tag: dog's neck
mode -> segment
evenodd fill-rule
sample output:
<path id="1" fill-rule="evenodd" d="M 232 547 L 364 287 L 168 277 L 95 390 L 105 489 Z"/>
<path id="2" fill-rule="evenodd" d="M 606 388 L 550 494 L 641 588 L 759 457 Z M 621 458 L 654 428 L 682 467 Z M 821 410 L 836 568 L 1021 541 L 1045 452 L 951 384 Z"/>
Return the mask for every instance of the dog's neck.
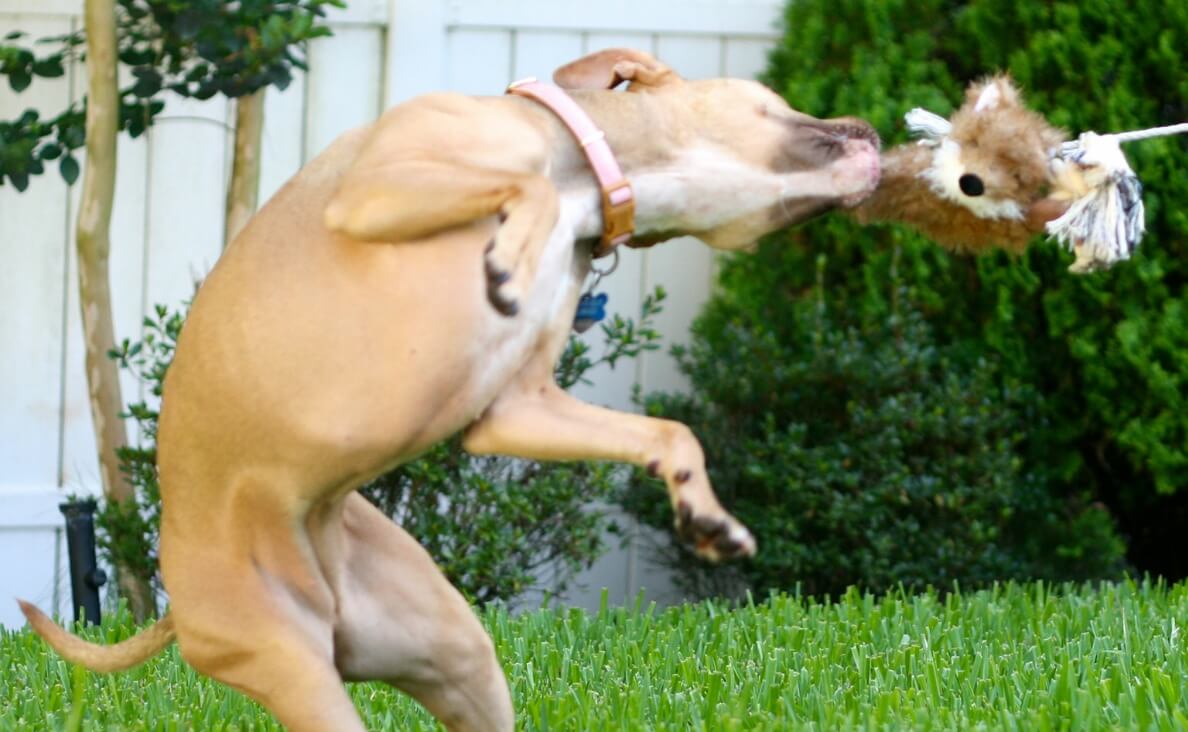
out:
<path id="1" fill-rule="evenodd" d="M 651 95 L 600 91 L 571 91 L 571 95 L 604 133 L 611 150 L 624 174 L 631 181 L 635 196 L 635 230 L 637 239 L 655 231 L 658 219 L 647 171 L 666 167 L 676 146 L 667 114 Z M 578 239 L 598 239 L 603 226 L 598 183 L 590 173 L 589 165 L 582 151 L 557 117 L 553 119 L 555 146 L 551 166 L 553 179 L 557 182 Z"/>
<path id="2" fill-rule="evenodd" d="M 597 91 L 575 91 L 572 96 L 606 135 L 607 142 L 635 191 L 635 240 L 649 244 L 712 229 L 740 212 L 778 206 L 787 192 L 789 181 L 743 163 L 702 140 L 688 125 L 681 123 L 679 112 L 671 109 L 669 101 L 659 94 Z M 578 239 L 598 238 L 603 227 L 598 188 L 579 147 L 555 117 L 557 143 L 553 179 L 571 181 L 561 192 L 564 202 L 574 210 L 575 234 Z"/>

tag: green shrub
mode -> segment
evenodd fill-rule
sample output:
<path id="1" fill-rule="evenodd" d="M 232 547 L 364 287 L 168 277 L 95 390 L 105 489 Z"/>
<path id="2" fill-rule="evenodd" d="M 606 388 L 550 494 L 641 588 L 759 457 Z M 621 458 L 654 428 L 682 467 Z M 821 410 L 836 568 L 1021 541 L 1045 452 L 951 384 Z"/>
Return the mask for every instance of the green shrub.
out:
<path id="1" fill-rule="evenodd" d="M 464 452 L 457 436 L 363 487 L 360 491 L 426 547 L 450 581 L 472 600 L 481 604 L 511 600 L 531 590 L 563 591 L 576 572 L 589 567 L 605 550 L 604 539 L 617 530 L 605 508 L 623 478 L 614 465 L 586 463 L 542 463 L 498 457 L 476 457 Z M 136 423 L 140 444 L 123 450 L 119 458 L 136 489 L 134 502 L 102 502 L 96 518 L 101 549 L 112 565 L 129 567 L 159 590 L 157 550 L 160 504 L 156 465 L 157 402 L 184 318 L 160 305 L 145 322 L 142 341 L 124 341 L 112 355 L 144 384 L 152 399 L 131 405 L 126 416 Z M 602 353 L 594 354 L 584 342 L 572 337 L 555 373 L 557 383 L 566 389 L 586 380 L 587 371 L 601 364 L 611 365 L 657 347 L 659 336 L 650 321 L 660 311 L 665 292 L 659 288 L 643 302 L 639 323 L 615 315 L 601 325 L 605 343 Z"/>
<path id="2" fill-rule="evenodd" d="M 1188 554 L 1178 550 L 1188 514 L 1188 364 L 1188 147 L 1180 136 L 1129 144 L 1125 150 L 1144 184 L 1148 234 L 1135 258 L 1107 273 L 1084 277 L 1066 273 L 1071 257 L 1051 243 L 1038 243 L 1018 262 L 1001 255 L 976 260 L 949 256 L 895 226 L 861 229 L 839 216 L 797 232 L 792 242 L 808 258 L 828 251 L 836 296 L 879 308 L 864 295 L 886 280 L 893 244 L 902 242 L 901 277 L 942 344 L 966 350 L 970 358 L 993 356 L 1001 363 L 1003 376 L 1044 395 L 1038 429 L 1030 429 L 1022 446 L 1029 469 L 1048 474 L 1058 494 L 1088 494 L 1107 503 L 1130 541 L 1130 559 L 1140 568 L 1176 577 L 1188 575 Z M 1072 133 L 1120 131 L 1188 120 L 1188 67 L 1183 58 L 1188 32 L 1188 4 L 1146 0 L 1125 4 L 1110 2 L 1031 2 L 1027 0 L 797 0 L 786 7 L 786 34 L 772 57 L 765 79 L 799 108 L 816 115 L 856 114 L 870 120 L 889 144 L 904 140 L 902 114 L 919 105 L 947 115 L 969 81 L 994 71 L 1009 71 L 1022 86 L 1026 102 Z M 806 273 L 784 268 L 772 276 L 804 283 Z"/>
<path id="3" fill-rule="evenodd" d="M 718 569 L 694 563 L 685 548 L 669 547 L 665 556 L 695 594 L 737 591 L 738 582 L 758 593 L 797 587 L 807 592 L 839 594 L 853 584 L 880 591 L 901 584 L 908 588 L 982 585 L 999 578 L 1087 578 L 1117 572 L 1121 548 L 1106 512 L 1079 502 L 1063 503 L 1019 459 L 1018 446 L 1044 410 L 1038 395 L 1025 385 L 1000 385 L 1001 371 L 993 358 L 966 363 L 936 341 L 923 317 L 901 296 L 888 313 L 856 314 L 828 303 L 823 285 L 798 297 L 760 297 L 762 287 L 727 289 L 708 306 L 696 324 L 694 344 L 679 359 L 695 386 L 695 395 L 652 395 L 647 411 L 687 422 L 703 440 L 712 482 L 726 506 L 757 534 L 760 551 L 755 560 Z M 671 512 L 639 485 L 622 498 L 630 512 L 657 526 L 671 524 Z M 753 275 L 782 263 L 776 247 L 767 247 L 754 262 L 735 261 L 728 267 L 727 283 L 745 270 Z"/>
<path id="4" fill-rule="evenodd" d="M 1188 504 L 1188 403 L 1188 149 L 1182 136 L 1129 144 L 1125 150 L 1145 186 L 1148 234 L 1136 257 L 1106 273 L 1078 277 L 1065 271 L 1072 258 L 1052 243 L 1037 243 L 1019 260 L 1000 254 L 975 259 L 951 255 L 896 225 L 861 227 L 838 213 L 767 240 L 755 258 L 736 258 L 723 268 L 720 291 L 694 331 L 695 346 L 686 359 L 696 397 L 651 400 L 655 409 L 707 412 L 700 434 L 709 444 L 711 465 L 730 458 L 747 466 L 743 454 L 766 438 L 763 418 L 793 436 L 790 425 L 804 423 L 811 441 L 823 428 L 803 404 L 756 390 L 755 384 L 789 384 L 792 376 L 766 377 L 806 367 L 794 361 L 816 358 L 794 327 L 801 301 L 812 296 L 816 257 L 828 256 L 830 322 L 837 328 L 857 327 L 871 341 L 853 354 L 867 359 L 890 334 L 876 326 L 894 310 L 891 281 L 902 282 L 904 322 L 916 310 L 932 334 L 923 342 L 943 353 L 946 375 L 977 385 L 991 380 L 1021 414 L 1009 429 L 1018 470 L 1038 504 L 1058 507 L 1047 527 L 1065 536 L 1031 535 L 1038 547 L 1085 557 L 1073 574 L 1091 573 L 1094 555 L 1111 568 L 1117 541 L 1100 511 L 1085 515 L 1081 509 L 1101 502 L 1117 520 L 1132 566 L 1174 578 L 1188 575 L 1188 554 L 1181 549 Z M 1131 4 L 1005 0 L 795 0 L 787 5 L 785 35 L 771 56 L 765 80 L 800 110 L 823 117 L 851 114 L 871 120 L 888 146 L 907 139 L 901 117 L 915 105 L 948 115 L 969 82 L 992 72 L 1009 71 L 1021 85 L 1026 102 L 1069 131 L 1118 131 L 1188 120 L 1188 67 L 1182 56 L 1188 33 L 1188 4 L 1143 0 Z M 783 497 L 739 494 L 732 501 L 761 500 L 774 512 Z M 738 477 L 719 466 L 718 485 L 729 496 Z M 796 532 L 819 542 L 830 524 L 811 533 L 800 516 Z M 833 543 L 838 564 L 854 564 L 847 545 Z M 1002 543 L 1028 537 L 1013 531 L 994 540 L 1007 552 L 1022 550 Z M 861 435 L 837 431 L 839 443 L 858 445 Z M 777 538 L 759 536 L 766 557 Z M 1078 522 L 1090 518 L 1097 528 L 1083 533 Z M 817 552 L 807 541 L 798 551 Z"/>

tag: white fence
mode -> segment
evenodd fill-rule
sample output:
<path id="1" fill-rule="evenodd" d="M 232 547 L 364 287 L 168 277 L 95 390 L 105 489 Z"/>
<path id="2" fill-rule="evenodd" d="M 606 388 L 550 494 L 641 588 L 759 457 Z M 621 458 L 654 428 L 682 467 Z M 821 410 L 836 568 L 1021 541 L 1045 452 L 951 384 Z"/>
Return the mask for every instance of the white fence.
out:
<path id="1" fill-rule="evenodd" d="M 310 73 L 300 75 L 286 91 L 267 93 L 260 196 L 265 200 L 308 159 L 344 130 L 373 119 L 381 109 L 428 90 L 449 89 L 476 94 L 498 94 L 515 77 L 548 77 L 556 66 L 600 47 L 633 46 L 653 52 L 687 77 L 752 76 L 762 68 L 780 14 L 781 0 L 605 0 L 596 4 L 574 0 L 350 0 L 349 8 L 331 15 L 333 35 L 310 45 Z M 58 502 L 67 495 L 96 492 L 99 478 L 85 390 L 73 242 L 78 186 L 69 191 L 53 169 L 20 194 L 7 185 L 0 192 L 0 490 L 0 626 L 19 620 L 8 598 L 17 594 L 59 611 L 67 608 L 69 588 L 63 572 Z M 205 102 L 171 99 L 159 122 L 140 140 L 121 139 L 111 262 L 117 337 L 138 337 L 142 320 L 157 302 L 178 307 L 218 257 L 222 247 L 223 205 L 231 151 L 229 103 L 219 97 Z M 610 309 L 634 318 L 645 293 L 662 284 L 670 295 L 659 323 L 668 343 L 681 342 L 712 281 L 713 258 L 705 246 L 683 239 L 652 250 L 627 253 L 608 285 Z M 594 374 L 595 386 L 581 388 L 583 398 L 629 409 L 631 388 L 682 388 L 682 380 L 665 352 Z M 0 35 L 19 28 L 35 38 L 63 34 L 79 27 L 82 0 L 0 0 Z M 82 96 L 86 75 L 76 65 L 63 79 L 39 80 L 21 95 L 0 88 L 0 119 L 11 119 L 28 107 L 49 116 Z M 631 550 L 610 555 L 582 580 L 594 594 L 573 599 L 587 605 L 602 585 L 610 588 L 613 601 L 634 593 L 648 575 Z M 137 397 L 142 386 L 129 379 L 123 385 L 126 400 Z"/>

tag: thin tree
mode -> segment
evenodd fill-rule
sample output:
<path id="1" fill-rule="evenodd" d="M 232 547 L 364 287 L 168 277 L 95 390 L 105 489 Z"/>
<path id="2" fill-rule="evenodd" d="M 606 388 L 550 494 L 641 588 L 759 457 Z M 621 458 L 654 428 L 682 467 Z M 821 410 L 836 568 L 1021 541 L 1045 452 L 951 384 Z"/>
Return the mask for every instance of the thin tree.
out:
<path id="1" fill-rule="evenodd" d="M 127 446 L 127 433 L 120 415 L 123 404 L 116 363 L 106 356 L 115 346 L 109 276 L 110 230 L 115 188 L 120 108 L 120 96 L 117 78 L 117 39 L 114 0 L 86 0 L 84 17 L 87 50 L 88 100 L 85 122 L 86 162 L 76 236 L 80 295 L 89 404 L 97 443 L 102 486 L 105 496 L 118 504 L 132 496 L 134 489 L 121 472 L 118 453 Z M 120 589 L 137 618 L 142 618 L 152 613 L 155 605 L 151 586 L 131 572 L 117 572 Z"/>
<path id="2" fill-rule="evenodd" d="M 234 131 L 234 151 L 231 178 L 228 187 L 225 209 L 225 228 L 224 243 L 229 244 L 245 226 L 257 209 L 261 163 L 261 147 L 264 122 L 265 90 L 261 89 L 250 94 L 238 97 L 235 102 L 236 112 Z"/>

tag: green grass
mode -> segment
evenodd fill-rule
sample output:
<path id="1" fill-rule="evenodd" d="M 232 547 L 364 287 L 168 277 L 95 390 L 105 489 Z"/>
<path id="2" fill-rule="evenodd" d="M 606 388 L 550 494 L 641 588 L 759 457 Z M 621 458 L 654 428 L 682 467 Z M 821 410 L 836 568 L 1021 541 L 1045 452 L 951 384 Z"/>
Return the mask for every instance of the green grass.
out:
<path id="1" fill-rule="evenodd" d="M 973 594 L 865 596 L 854 592 L 833 603 L 782 597 L 733 610 L 709 603 L 659 610 L 644 605 L 590 615 L 580 611 L 541 611 L 513 617 L 498 611 L 486 616 L 515 694 L 520 728 L 535 730 L 758 730 L 859 728 L 1073 730 L 1106 729 L 1188 729 L 1188 585 L 1119 583 L 1094 587 L 1009 586 Z M 179 661 L 175 649 L 135 671 L 109 676 L 86 674 L 76 692 L 71 670 L 26 631 L 0 637 L 0 730 L 72 729 L 68 716 L 81 712 L 81 730 L 253 730 L 278 728 L 268 715 L 240 695 L 201 678 Z M 431 719 L 406 699 L 385 687 L 360 683 L 351 690 L 371 729 L 436 729 Z M 99 633 L 113 641 L 130 631 L 110 622 Z"/>

